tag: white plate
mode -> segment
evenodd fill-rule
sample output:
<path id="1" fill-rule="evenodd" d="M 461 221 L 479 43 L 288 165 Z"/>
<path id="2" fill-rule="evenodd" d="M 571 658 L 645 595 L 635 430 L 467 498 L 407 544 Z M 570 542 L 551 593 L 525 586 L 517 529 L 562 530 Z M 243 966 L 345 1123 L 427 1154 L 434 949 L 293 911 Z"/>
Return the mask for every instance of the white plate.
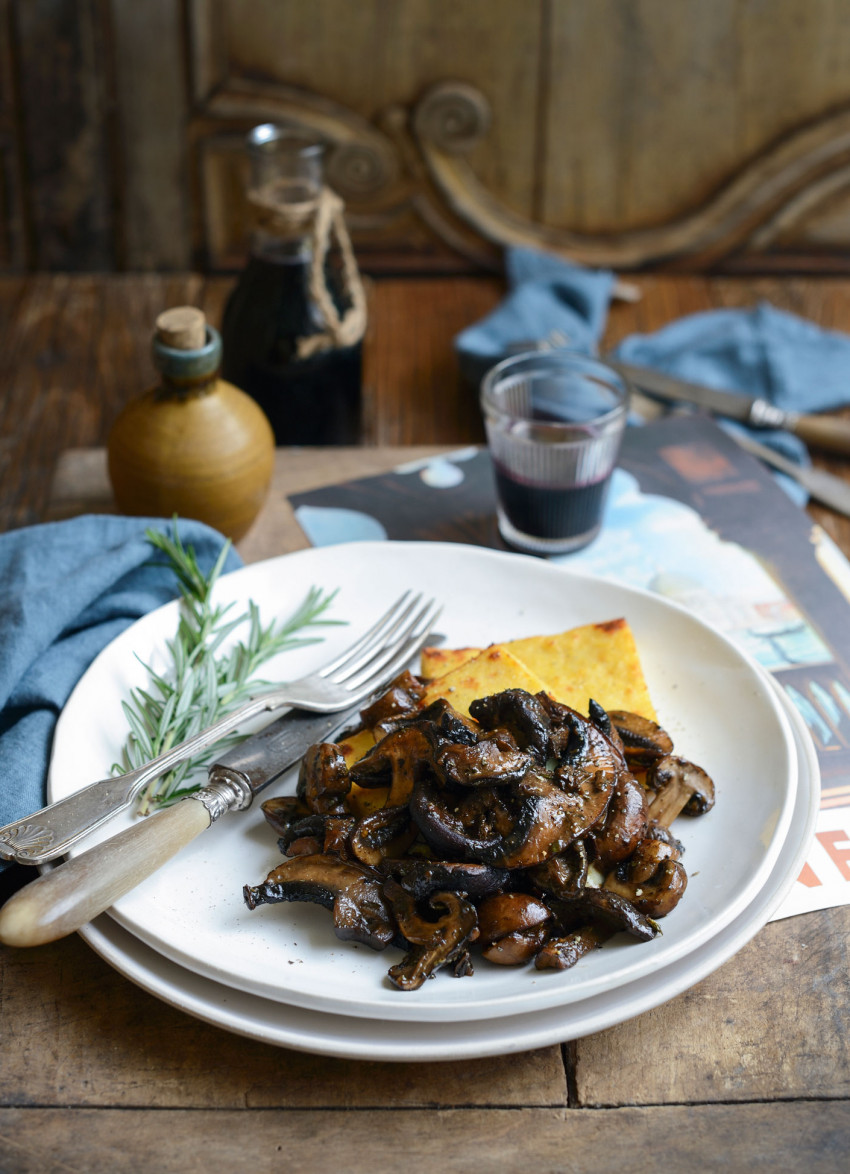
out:
<path id="1" fill-rule="evenodd" d="M 291 612 L 312 585 L 340 589 L 335 614 L 351 620 L 351 628 L 331 629 L 326 644 L 285 654 L 279 673 L 295 677 L 328 659 L 405 588 L 413 585 L 445 601 L 440 627 L 450 644 L 481 644 L 625 616 L 634 630 L 653 700 L 680 753 L 705 767 L 718 785 L 718 803 L 708 816 L 681 823 L 690 880 L 685 898 L 664 924 L 664 935 L 645 945 L 620 936 L 569 972 L 506 969 L 479 962 L 475 977 L 460 983 L 443 973 L 414 994 L 398 992 L 386 978 L 386 969 L 401 956 L 337 941 L 326 911 L 314 905 L 286 904 L 248 911 L 241 896 L 244 883 L 257 884 L 279 860 L 274 837 L 257 809 L 222 819 L 168 865 L 117 903 L 111 913 L 124 928 L 168 958 L 208 978 L 263 997 L 318 1010 L 369 1017 L 440 1022 L 513 1015 L 581 1000 L 655 971 L 692 952 L 736 918 L 767 880 L 785 837 L 795 798 L 798 762 L 788 721 L 766 674 L 731 643 L 683 609 L 655 595 L 575 575 L 536 559 L 458 545 L 378 543 L 313 549 L 248 567 L 222 580 L 220 598 L 256 599 L 265 617 Z M 58 799 L 104 773 L 116 756 L 125 727 L 119 701 L 145 676 L 135 655 L 155 661 L 176 623 L 176 604 L 144 617 L 99 656 L 70 699 L 57 729 L 50 781 L 51 798 Z"/>
<path id="2" fill-rule="evenodd" d="M 203 978 L 163 958 L 104 916 L 80 932 L 93 949 L 122 974 L 155 996 L 197 1018 L 243 1036 L 302 1051 L 350 1059 L 413 1062 L 466 1059 L 512 1053 L 576 1039 L 613 1026 L 668 1001 L 706 977 L 742 948 L 774 914 L 803 867 L 814 831 L 820 796 L 818 760 L 808 732 L 796 711 L 788 704 L 800 765 L 800 783 L 788 835 L 768 879 L 745 910 L 714 938 L 655 974 L 563 1007 L 513 1016 L 454 1024 L 389 1022 L 305 1010 L 235 990 Z"/>

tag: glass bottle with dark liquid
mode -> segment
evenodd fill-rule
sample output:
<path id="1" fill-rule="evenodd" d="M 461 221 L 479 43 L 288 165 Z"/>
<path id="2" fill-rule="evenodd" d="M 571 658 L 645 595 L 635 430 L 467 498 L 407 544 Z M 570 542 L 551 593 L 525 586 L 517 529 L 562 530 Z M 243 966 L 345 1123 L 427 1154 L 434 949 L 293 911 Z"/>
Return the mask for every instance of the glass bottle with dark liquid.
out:
<path id="1" fill-rule="evenodd" d="M 278 445 L 322 445 L 355 444 L 360 440 L 361 344 L 329 345 L 305 355 L 300 344 L 325 331 L 326 321 L 312 290 L 311 273 L 314 246 L 309 215 L 299 220 L 298 209 L 308 209 L 322 188 L 322 145 L 314 140 L 276 126 L 265 125 L 255 128 L 248 137 L 252 193 L 272 192 L 280 214 L 275 216 L 274 201 L 266 204 L 253 232 L 250 256 L 225 309 L 222 325 L 223 376 L 249 394 L 268 416 Z M 336 271 L 328 261 L 324 268 L 325 285 L 339 314 L 345 310 L 345 297 Z"/>

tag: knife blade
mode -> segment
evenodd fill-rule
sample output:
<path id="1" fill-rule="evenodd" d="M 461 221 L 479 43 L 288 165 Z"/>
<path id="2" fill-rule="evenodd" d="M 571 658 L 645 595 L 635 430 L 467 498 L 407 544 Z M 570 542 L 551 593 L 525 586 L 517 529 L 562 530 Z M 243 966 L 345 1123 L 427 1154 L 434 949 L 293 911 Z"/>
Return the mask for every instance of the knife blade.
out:
<path id="1" fill-rule="evenodd" d="M 623 362 L 608 355 L 605 361 L 615 368 L 641 392 L 668 402 L 687 402 L 698 406 L 714 414 L 737 420 L 757 428 L 778 429 L 790 431 L 812 446 L 846 455 L 850 453 L 850 421 L 834 414 L 814 415 L 786 411 L 764 399 L 735 392 L 716 389 L 677 378 L 662 372 Z"/>
<path id="2" fill-rule="evenodd" d="M 292 710 L 232 749 L 209 767 L 207 784 L 199 792 L 158 813 L 139 822 L 85 852 L 43 873 L 40 877 L 17 892 L 0 910 L 0 942 L 15 946 L 32 946 L 56 940 L 79 929 L 150 875 L 225 813 L 249 808 L 256 794 L 285 774 L 315 742 L 324 741 L 351 722 L 361 710 L 363 702 L 343 713 L 323 714 Z"/>
<path id="3" fill-rule="evenodd" d="M 750 436 L 737 431 L 726 433 L 729 438 L 757 458 L 798 482 L 812 498 L 845 515 L 850 517 L 850 484 L 834 474 L 824 470 L 798 465 L 773 449 L 756 441 Z M 641 392 L 633 391 L 629 407 L 647 422 L 665 415 L 668 409 L 658 400 L 647 397 Z"/>
<path id="4" fill-rule="evenodd" d="M 734 439 L 738 445 L 767 464 L 795 480 L 816 500 L 836 511 L 850 517 L 850 484 L 825 470 L 797 465 L 783 455 L 747 436 L 736 435 Z"/>

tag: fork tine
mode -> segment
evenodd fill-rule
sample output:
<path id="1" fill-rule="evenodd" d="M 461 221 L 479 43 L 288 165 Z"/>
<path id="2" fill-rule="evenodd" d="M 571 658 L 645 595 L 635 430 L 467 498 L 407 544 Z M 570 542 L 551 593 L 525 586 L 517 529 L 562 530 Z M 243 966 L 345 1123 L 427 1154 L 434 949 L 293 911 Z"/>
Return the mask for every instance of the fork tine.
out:
<path id="1" fill-rule="evenodd" d="M 374 655 L 361 671 L 346 681 L 346 686 L 359 692 L 376 687 L 392 677 L 395 671 L 403 666 L 414 652 L 421 647 L 442 610 L 431 599 L 412 618 L 386 647 Z"/>
<path id="2" fill-rule="evenodd" d="M 384 615 L 377 620 L 369 630 L 365 633 L 353 644 L 332 661 L 318 670 L 318 675 L 325 677 L 344 668 L 355 658 L 359 657 L 367 648 L 371 649 L 373 645 L 381 646 L 384 629 L 390 625 L 398 611 L 407 605 L 411 593 L 408 589 L 392 605 Z"/>
<path id="3" fill-rule="evenodd" d="M 319 675 L 336 684 L 346 683 L 367 667 L 375 656 L 380 654 L 387 648 L 392 646 L 415 621 L 411 617 L 421 603 L 423 594 L 419 593 L 407 602 L 400 614 L 387 615 L 378 633 L 371 639 L 366 647 L 362 647 L 357 655 L 350 654 L 342 668 L 320 670 Z M 403 600 L 399 600 L 392 611 L 396 613 Z"/>
<path id="4" fill-rule="evenodd" d="M 393 657 L 364 681 L 357 690 L 357 694 L 363 698 L 367 698 L 386 685 L 409 661 L 412 656 L 421 649 L 433 630 L 433 625 L 443 610 L 439 607 L 427 617 L 427 621 L 421 628 L 411 635 L 396 649 Z"/>

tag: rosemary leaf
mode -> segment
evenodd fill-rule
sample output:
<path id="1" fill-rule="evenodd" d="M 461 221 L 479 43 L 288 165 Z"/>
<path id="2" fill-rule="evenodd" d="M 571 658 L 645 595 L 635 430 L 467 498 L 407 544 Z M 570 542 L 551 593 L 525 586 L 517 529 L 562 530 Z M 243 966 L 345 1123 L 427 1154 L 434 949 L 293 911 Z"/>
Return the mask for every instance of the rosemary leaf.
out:
<path id="1" fill-rule="evenodd" d="M 179 587 L 179 616 L 176 633 L 165 645 L 169 668 L 158 673 L 142 662 L 148 675 L 147 686 L 134 688 L 122 705 L 130 730 L 118 762 L 112 766 L 112 774 L 122 774 L 143 764 L 230 712 L 249 697 L 270 688 L 270 682 L 255 677 L 262 665 L 280 652 L 323 640 L 313 629 L 345 622 L 326 618 L 326 613 L 336 594 L 312 587 L 290 618 L 263 626 L 257 604 L 249 599 L 245 613 L 233 617 L 233 605 L 213 605 L 211 597 L 230 547 L 226 544 L 208 576 L 201 571 L 194 549 L 181 542 L 175 517 L 172 536 L 149 529 L 145 537 L 165 559 L 157 564 L 167 566 L 174 574 Z M 189 780 L 191 773 L 240 739 L 233 735 L 150 784 L 139 802 L 140 813 L 171 804 L 198 789 L 203 783 Z M 244 625 L 245 635 L 226 651 L 221 646 Z"/>

